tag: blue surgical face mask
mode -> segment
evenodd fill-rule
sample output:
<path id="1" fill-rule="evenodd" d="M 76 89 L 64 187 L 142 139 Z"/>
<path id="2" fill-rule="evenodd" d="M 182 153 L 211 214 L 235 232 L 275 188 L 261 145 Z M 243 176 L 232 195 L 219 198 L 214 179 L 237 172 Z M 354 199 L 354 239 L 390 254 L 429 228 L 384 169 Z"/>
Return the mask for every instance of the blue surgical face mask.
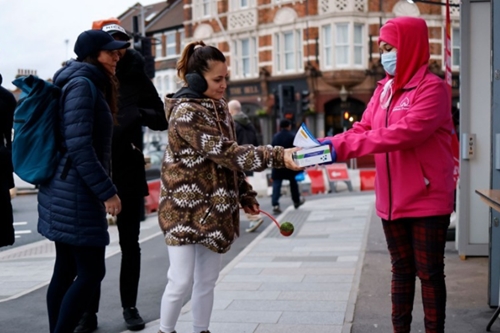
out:
<path id="1" fill-rule="evenodd" d="M 394 76 L 395 74 L 397 57 L 397 53 L 395 52 L 389 52 L 387 53 L 382 53 L 381 58 L 381 63 L 384 69 L 389 75 Z"/>

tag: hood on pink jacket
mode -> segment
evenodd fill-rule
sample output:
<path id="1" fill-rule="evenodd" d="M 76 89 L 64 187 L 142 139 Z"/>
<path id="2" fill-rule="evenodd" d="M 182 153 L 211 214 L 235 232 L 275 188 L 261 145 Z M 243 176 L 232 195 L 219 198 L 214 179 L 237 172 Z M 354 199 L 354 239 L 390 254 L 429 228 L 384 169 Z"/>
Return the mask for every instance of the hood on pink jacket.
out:
<path id="1" fill-rule="evenodd" d="M 388 20 L 380 30 L 379 43 L 383 41 L 393 46 L 397 49 L 397 60 L 393 88 L 395 92 L 405 86 L 423 65 L 428 64 L 430 56 L 428 34 L 428 29 L 425 20 L 420 18 L 408 17 L 400 17 Z"/>

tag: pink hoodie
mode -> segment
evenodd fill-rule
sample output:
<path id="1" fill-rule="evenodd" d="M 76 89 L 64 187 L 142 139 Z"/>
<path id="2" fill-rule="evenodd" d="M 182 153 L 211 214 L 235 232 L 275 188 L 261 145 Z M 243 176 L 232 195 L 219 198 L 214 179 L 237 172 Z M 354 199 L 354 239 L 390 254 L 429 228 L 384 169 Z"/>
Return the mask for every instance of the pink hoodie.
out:
<path id="1" fill-rule="evenodd" d="M 380 95 L 385 84 L 391 77 L 387 77 L 380 81 L 366 109 L 360 122 L 354 123 L 352 129 L 336 136 L 324 138 L 331 140 L 336 151 L 338 161 L 370 154 L 375 154 L 376 172 L 375 190 L 376 194 L 376 208 L 378 216 L 387 220 L 450 214 L 453 210 L 453 196 L 454 188 L 453 171 L 454 167 L 451 146 L 452 125 L 451 116 L 451 99 L 445 81 L 428 71 L 429 48 L 427 28 L 424 20 L 417 18 L 401 17 L 387 21 L 396 32 L 398 44 L 394 45 L 397 49 L 397 60 L 392 99 L 387 109 L 383 109 L 380 104 Z"/>

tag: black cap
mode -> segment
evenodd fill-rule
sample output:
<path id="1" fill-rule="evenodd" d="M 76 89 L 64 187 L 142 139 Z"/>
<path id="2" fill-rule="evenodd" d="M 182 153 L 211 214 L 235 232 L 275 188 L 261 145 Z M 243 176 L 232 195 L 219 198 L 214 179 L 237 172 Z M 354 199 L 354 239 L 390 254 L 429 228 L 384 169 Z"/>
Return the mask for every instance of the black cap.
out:
<path id="1" fill-rule="evenodd" d="M 78 56 L 78 60 L 83 60 L 88 56 L 92 54 L 97 53 L 102 50 L 115 50 L 127 48 L 131 45 L 129 42 L 115 40 L 110 34 L 101 30 L 88 30 L 81 33 L 78 37 L 74 47 L 74 53 Z"/>

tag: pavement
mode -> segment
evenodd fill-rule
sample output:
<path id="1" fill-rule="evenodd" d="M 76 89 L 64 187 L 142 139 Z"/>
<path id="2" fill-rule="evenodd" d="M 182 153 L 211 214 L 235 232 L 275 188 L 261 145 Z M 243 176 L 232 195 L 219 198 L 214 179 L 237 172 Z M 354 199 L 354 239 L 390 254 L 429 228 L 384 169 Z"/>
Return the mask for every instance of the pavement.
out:
<path id="1" fill-rule="evenodd" d="M 290 206 L 276 219 L 280 222 L 289 221 L 295 225 L 295 231 L 291 237 L 283 237 L 273 223 L 268 223 L 266 229 L 222 270 L 215 291 L 215 301 L 210 328 L 213 333 L 362 333 L 391 332 L 390 263 L 380 222 L 374 212 L 374 192 L 342 192 L 308 201 L 297 210 Z M 453 242 L 448 242 L 445 257 L 448 293 L 446 332 L 461 333 L 484 332 L 494 310 L 488 306 L 488 258 L 481 257 L 460 259 Z M 6 302 L 46 285 L 52 272 L 54 251 L 51 242 L 43 241 L 0 252 L 0 302 Z M 414 310 L 412 332 L 424 332 L 421 298 L 417 287 Z M 189 301 L 183 309 L 176 328 L 178 333 L 191 333 L 191 305 Z M 141 239 L 158 235 L 157 217 L 153 215 L 142 224 Z M 119 252 L 116 229 L 113 225 L 110 229 L 111 244 L 107 249 L 106 256 Z M 148 323 L 142 333 L 157 333 L 159 324 L 157 320 Z M 500 332 L 500 321 L 493 323 L 492 332 Z"/>

